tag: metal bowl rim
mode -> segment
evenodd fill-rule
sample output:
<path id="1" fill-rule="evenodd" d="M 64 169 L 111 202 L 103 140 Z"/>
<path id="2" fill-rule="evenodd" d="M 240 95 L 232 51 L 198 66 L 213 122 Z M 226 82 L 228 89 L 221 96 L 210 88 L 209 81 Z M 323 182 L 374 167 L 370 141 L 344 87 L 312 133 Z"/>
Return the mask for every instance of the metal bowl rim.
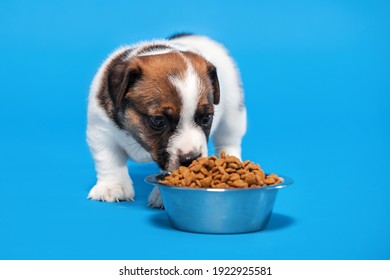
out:
<path id="1" fill-rule="evenodd" d="M 148 176 L 145 178 L 145 182 L 149 183 L 150 184 L 169 189 L 173 189 L 187 191 L 193 191 L 216 192 L 235 192 L 250 191 L 269 190 L 280 189 L 285 187 L 294 183 L 294 181 L 289 177 L 281 175 L 277 175 L 284 180 L 283 181 L 283 182 L 279 184 L 272 185 L 254 188 L 238 188 L 224 189 L 204 188 L 182 187 L 181 186 L 167 185 L 159 183 L 157 177 L 160 176 L 164 175 L 164 173 L 159 173 L 157 174 L 152 174 Z"/>

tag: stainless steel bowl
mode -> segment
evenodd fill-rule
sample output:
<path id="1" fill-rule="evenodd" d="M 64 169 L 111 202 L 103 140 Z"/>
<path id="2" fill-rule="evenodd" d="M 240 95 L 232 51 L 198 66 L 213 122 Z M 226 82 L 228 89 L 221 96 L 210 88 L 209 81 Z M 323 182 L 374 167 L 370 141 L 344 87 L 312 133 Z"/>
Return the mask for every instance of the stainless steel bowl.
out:
<path id="1" fill-rule="evenodd" d="M 278 190 L 292 184 L 293 180 L 284 176 L 280 176 L 284 181 L 279 184 L 257 188 L 233 189 L 207 189 L 180 187 L 160 184 L 159 181 L 163 178 L 164 174 L 154 174 L 146 177 L 145 181 L 159 187 L 166 212 L 170 222 L 174 228 L 185 231 L 203 233 L 242 233 L 263 230 L 267 225 L 272 213 Z"/>

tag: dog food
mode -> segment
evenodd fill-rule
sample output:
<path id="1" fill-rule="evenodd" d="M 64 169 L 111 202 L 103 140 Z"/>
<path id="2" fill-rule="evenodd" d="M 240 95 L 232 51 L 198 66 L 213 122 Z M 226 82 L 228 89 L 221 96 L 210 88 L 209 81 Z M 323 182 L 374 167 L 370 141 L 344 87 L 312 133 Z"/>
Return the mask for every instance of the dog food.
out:
<path id="1" fill-rule="evenodd" d="M 188 167 L 182 166 L 175 170 L 169 175 L 164 178 L 160 183 L 165 184 L 185 187 L 206 188 L 217 188 L 221 189 L 230 188 L 252 188 L 281 183 L 282 179 L 275 174 L 265 175 L 259 164 L 256 164 L 248 160 L 242 162 L 236 157 L 228 155 L 224 152 L 221 152 L 220 158 L 213 156 L 201 158 L 193 161 Z"/>

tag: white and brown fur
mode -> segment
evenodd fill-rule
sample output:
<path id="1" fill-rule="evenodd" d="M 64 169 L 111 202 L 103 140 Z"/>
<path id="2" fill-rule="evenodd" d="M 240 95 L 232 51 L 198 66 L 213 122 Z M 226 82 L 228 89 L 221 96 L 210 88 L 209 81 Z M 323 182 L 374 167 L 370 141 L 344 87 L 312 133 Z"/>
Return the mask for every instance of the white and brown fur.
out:
<path id="1" fill-rule="evenodd" d="M 97 175 L 96 185 L 90 190 L 88 198 L 105 201 L 133 200 L 134 196 L 133 184 L 126 163 L 128 158 L 138 162 L 155 161 L 162 170 L 171 171 L 180 165 L 187 164 L 195 158 L 208 155 L 207 142 L 212 134 L 216 153 L 222 150 L 241 158 L 241 141 L 246 129 L 246 113 L 239 74 L 233 61 L 224 48 L 219 44 L 206 37 L 195 35 L 182 34 L 169 39 L 141 43 L 120 48 L 110 55 L 98 71 L 92 83 L 89 97 L 88 112 L 87 139 L 95 164 Z M 149 198 L 150 206 L 161 207 L 162 203 L 158 189 L 154 189 Z"/>

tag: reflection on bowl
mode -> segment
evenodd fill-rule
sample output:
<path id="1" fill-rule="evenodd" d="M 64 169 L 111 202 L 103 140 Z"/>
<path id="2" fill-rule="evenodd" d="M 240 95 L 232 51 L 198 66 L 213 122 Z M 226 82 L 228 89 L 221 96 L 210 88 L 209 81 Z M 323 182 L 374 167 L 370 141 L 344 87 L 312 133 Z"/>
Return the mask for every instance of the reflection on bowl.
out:
<path id="1" fill-rule="evenodd" d="M 145 178 L 146 182 L 159 187 L 165 209 L 170 222 L 174 228 L 185 231 L 203 233 L 242 233 L 263 230 L 267 225 L 271 216 L 278 190 L 292 184 L 293 180 L 285 176 L 280 176 L 284 181 L 279 184 L 257 188 L 233 189 L 208 189 L 181 187 L 159 184 L 165 174 L 154 174 Z"/>

